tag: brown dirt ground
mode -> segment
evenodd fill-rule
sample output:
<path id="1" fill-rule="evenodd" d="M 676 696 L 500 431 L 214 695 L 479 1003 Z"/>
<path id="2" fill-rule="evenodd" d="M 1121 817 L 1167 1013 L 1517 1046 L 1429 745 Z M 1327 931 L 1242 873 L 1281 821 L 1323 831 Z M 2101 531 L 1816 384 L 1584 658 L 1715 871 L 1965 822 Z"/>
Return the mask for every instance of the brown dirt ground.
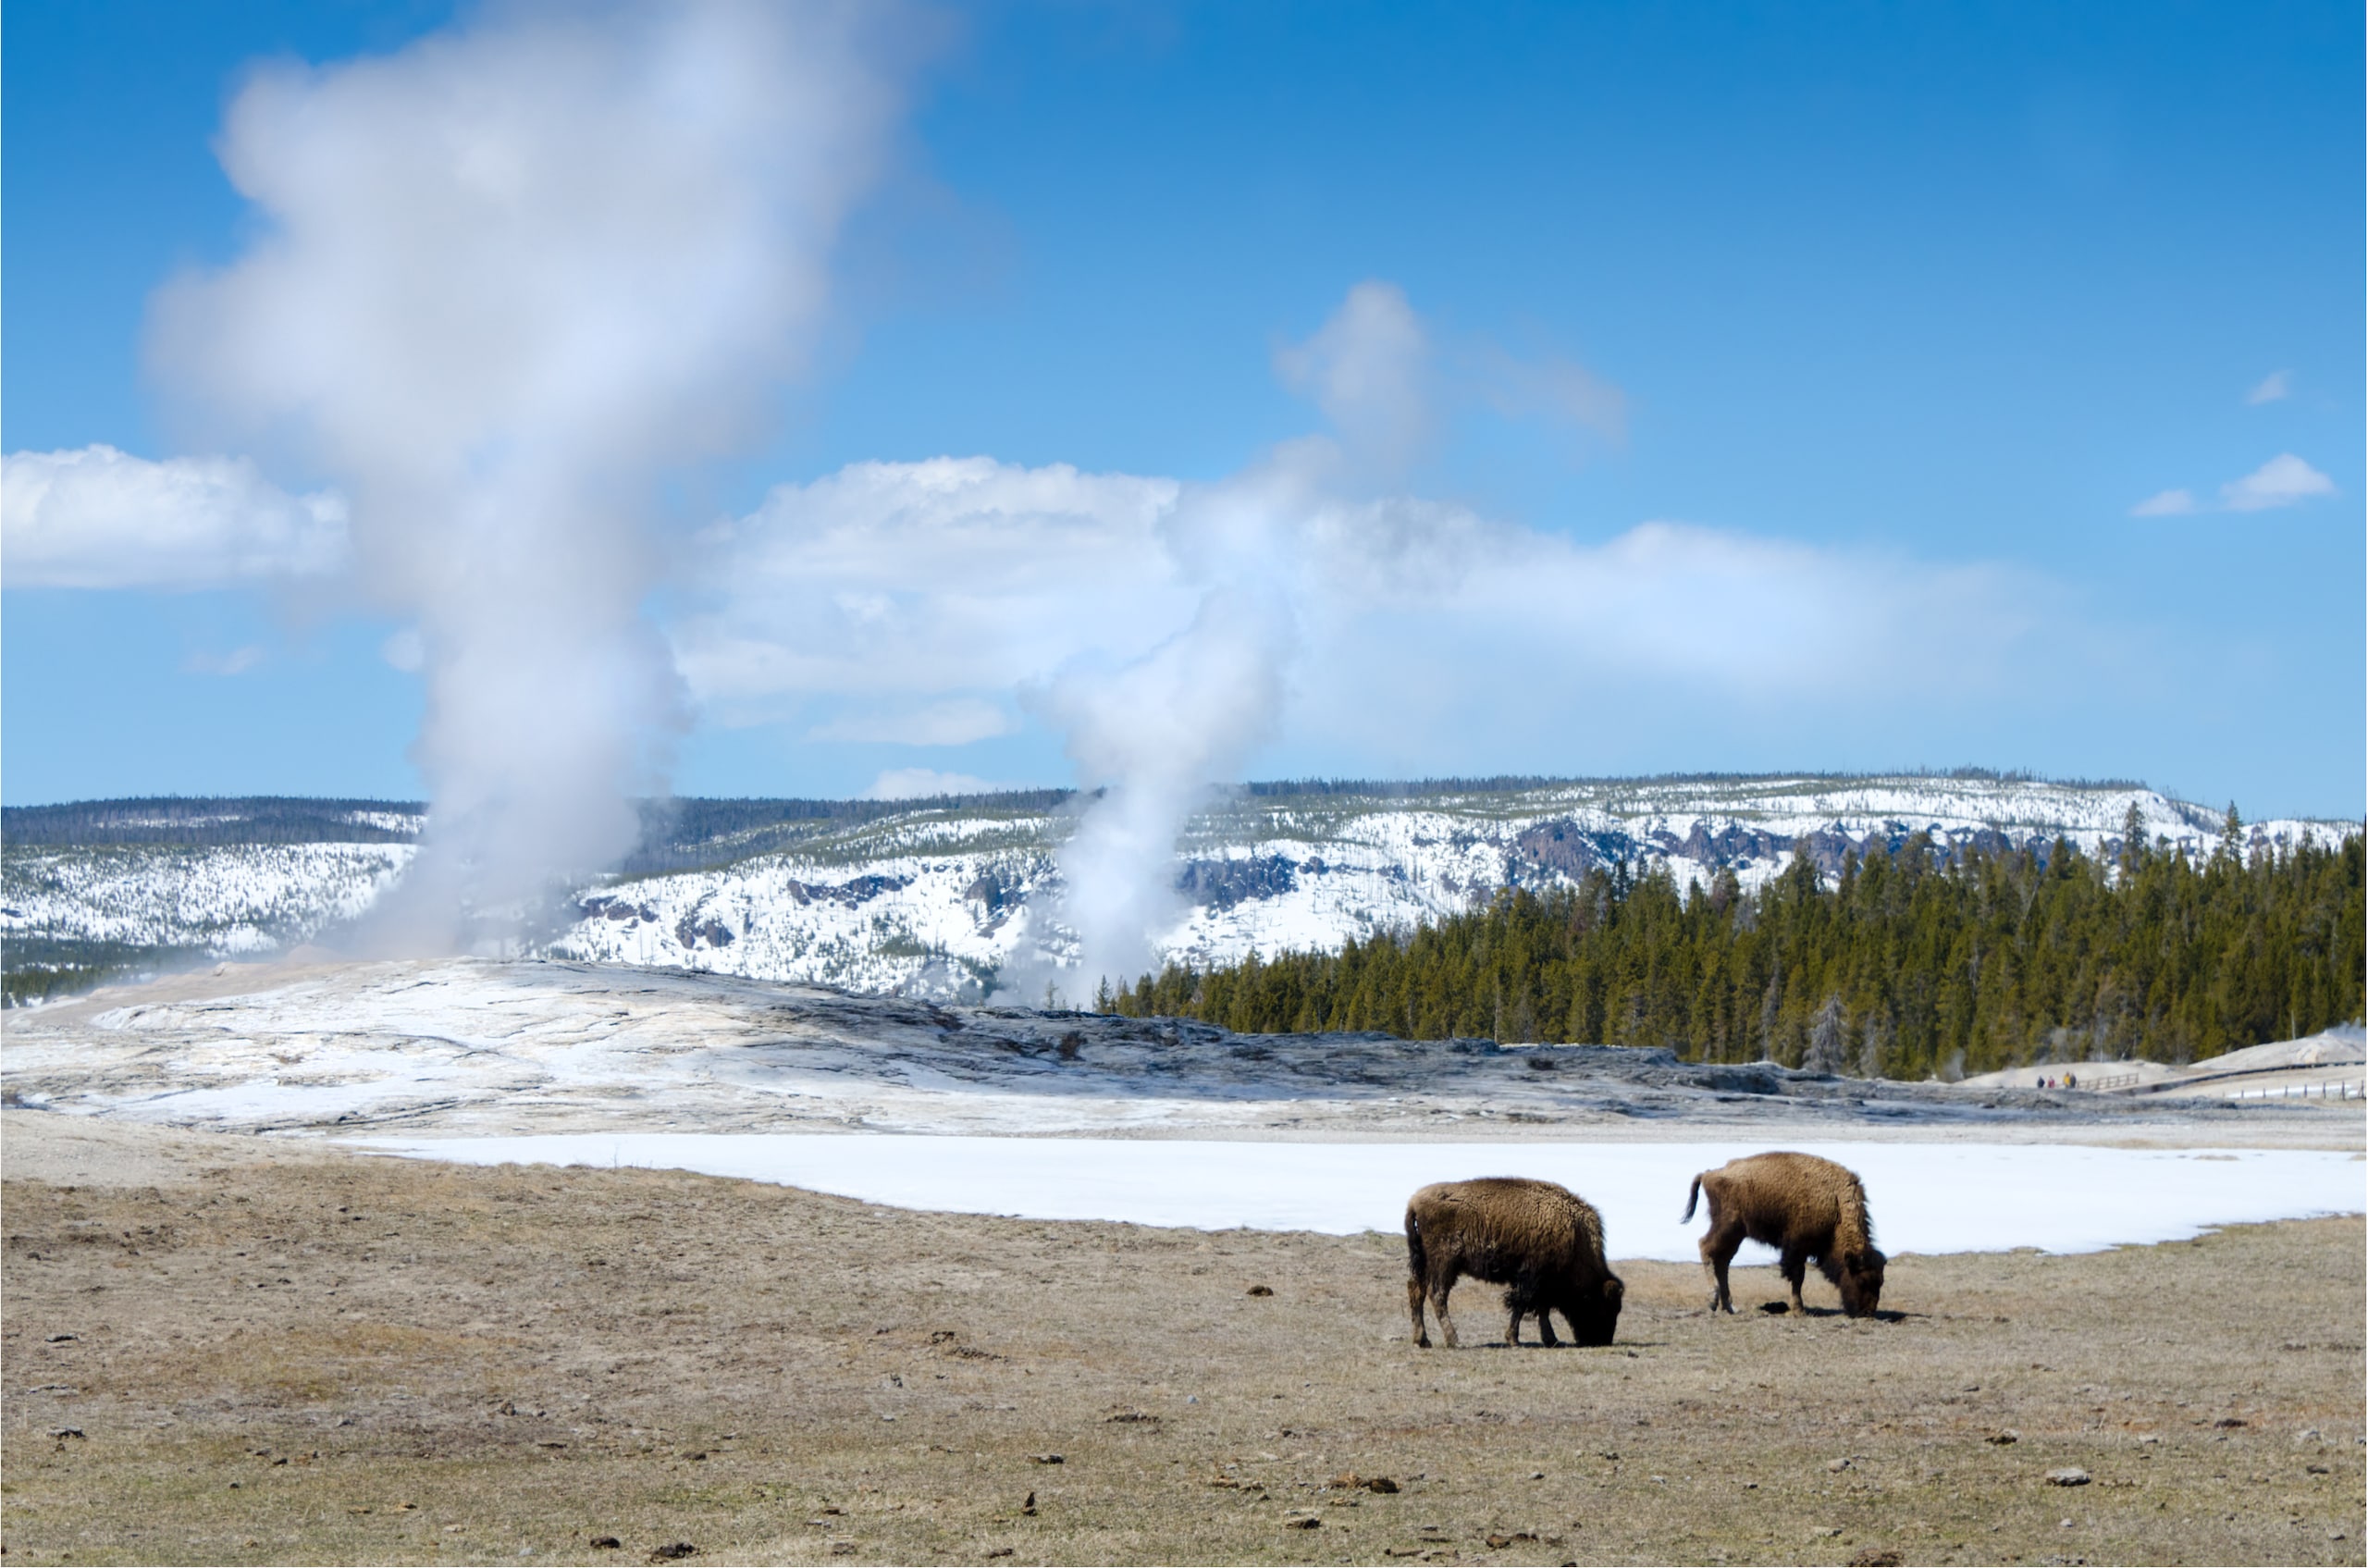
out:
<path id="1" fill-rule="evenodd" d="M 2363 1224 L 2356 1218 L 2235 1228 L 2188 1243 L 2061 1258 L 2031 1253 L 1897 1258 L 1883 1302 L 1895 1322 L 1762 1315 L 1782 1288 L 1768 1269 L 1737 1271 L 1738 1316 L 1711 1318 L 1697 1269 L 1631 1263 L 1619 1344 L 1607 1350 L 1502 1349 L 1496 1290 L 1460 1289 L 1461 1352 L 1411 1346 L 1397 1239 L 1171 1230 L 906 1213 L 784 1189 L 666 1172 L 449 1167 L 224 1138 L 145 1147 L 84 1171 L 9 1159 L 0 1293 L 0 1531 L 8 1562 L 649 1562 L 682 1542 L 702 1562 L 2362 1562 Z M 2067 1488 L 2046 1475 L 2070 1465 L 2092 1478 Z"/>

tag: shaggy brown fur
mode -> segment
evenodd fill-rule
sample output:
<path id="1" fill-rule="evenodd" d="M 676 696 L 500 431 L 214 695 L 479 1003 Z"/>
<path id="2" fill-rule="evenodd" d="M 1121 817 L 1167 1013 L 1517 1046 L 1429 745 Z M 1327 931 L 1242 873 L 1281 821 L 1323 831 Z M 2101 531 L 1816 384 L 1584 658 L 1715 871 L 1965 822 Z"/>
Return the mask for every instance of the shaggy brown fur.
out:
<path id="1" fill-rule="evenodd" d="M 1548 1313 L 1560 1311 L 1579 1345 L 1610 1344 L 1625 1291 L 1622 1281 L 1608 1270 L 1601 1220 L 1596 1209 L 1566 1189 L 1551 1182 L 1520 1178 L 1493 1178 L 1425 1186 L 1410 1199 L 1405 1219 L 1410 1270 L 1407 1295 L 1417 1346 L 1430 1346 L 1424 1313 L 1426 1296 L 1436 1313 L 1449 1348 L 1460 1343 L 1449 1309 L 1449 1294 L 1463 1275 L 1507 1286 L 1508 1344 L 1518 1344 L 1522 1317 L 1536 1314 L 1543 1345 L 1558 1343 Z"/>
<path id="2" fill-rule="evenodd" d="M 1844 1312 L 1855 1317 L 1876 1312 L 1887 1260 L 1875 1246 L 1863 1187 L 1855 1173 L 1830 1160 L 1797 1153 L 1777 1152 L 1745 1157 L 1695 1177 L 1683 1219 L 1691 1221 L 1698 1197 L 1708 1194 L 1709 1229 L 1700 1243 L 1700 1253 L 1715 1282 L 1710 1308 L 1733 1313 L 1728 1273 L 1730 1262 L 1746 1238 L 1780 1249 L 1780 1270 L 1791 1288 L 1793 1309 L 1806 1311 L 1801 1293 L 1807 1261 L 1814 1260 L 1824 1276 L 1839 1289 Z"/>

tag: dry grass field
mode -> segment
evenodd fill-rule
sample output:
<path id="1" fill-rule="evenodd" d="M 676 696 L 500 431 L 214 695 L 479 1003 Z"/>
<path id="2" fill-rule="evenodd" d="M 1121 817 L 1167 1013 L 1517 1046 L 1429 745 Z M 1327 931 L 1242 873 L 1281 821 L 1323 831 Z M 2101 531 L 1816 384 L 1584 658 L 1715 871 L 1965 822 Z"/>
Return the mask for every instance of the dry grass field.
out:
<path id="1" fill-rule="evenodd" d="M 913 1214 L 769 1187 L 665 1172 L 450 1167 L 217 1138 L 98 1159 L 97 1179 L 26 1177 L 14 1158 L 5 1193 L 5 1439 L 0 1518 L 7 1562 L 2362 1562 L 2363 1227 L 2358 1219 L 2251 1227 L 2181 1244 L 2079 1256 L 1963 1255 L 1895 1259 L 1880 1322 L 1760 1313 L 1782 1290 L 1770 1269 L 1737 1271 L 1738 1316 L 1708 1316 L 1698 1270 L 1633 1263 L 1618 1345 L 1607 1350 L 1503 1348 L 1497 1290 L 1467 1282 L 1456 1295 L 1466 1350 L 1418 1352 L 1410 1343 L 1397 1239 L 1178 1231 Z"/>

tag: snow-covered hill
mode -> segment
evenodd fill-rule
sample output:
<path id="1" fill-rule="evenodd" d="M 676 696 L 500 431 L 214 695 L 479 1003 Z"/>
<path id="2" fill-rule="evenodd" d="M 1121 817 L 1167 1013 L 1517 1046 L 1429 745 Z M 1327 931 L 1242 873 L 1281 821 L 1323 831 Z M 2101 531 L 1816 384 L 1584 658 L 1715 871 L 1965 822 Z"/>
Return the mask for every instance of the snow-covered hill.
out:
<path id="1" fill-rule="evenodd" d="M 1664 865 L 1681 886 L 1731 869 L 1746 888 L 1778 875 L 1801 844 L 1828 870 L 1851 848 L 1899 845 L 1919 831 L 1955 849 L 2069 840 L 2091 855 L 2115 854 L 2132 805 L 2155 846 L 2205 856 L 2218 845 L 2219 814 L 2142 789 L 1995 779 L 1903 776 L 1581 782 L 1523 788 L 1243 793 L 1194 818 L 1178 847 L 1175 919 L 1161 945 L 1166 957 L 1202 966 L 1292 948 L 1335 947 L 1349 938 L 1462 910 L 1506 886 L 1553 886 L 1615 861 Z M 555 957 L 697 969 L 941 998 L 978 997 L 1023 975 L 1032 989 L 1075 957 L 1075 942 L 1059 922 L 1057 850 L 1076 818 L 1039 797 L 929 805 L 835 826 L 826 822 L 752 854 L 746 835 L 668 845 L 667 860 L 698 868 L 615 878 L 579 891 L 572 924 L 549 945 Z M 244 954 L 311 939 L 362 910 L 402 871 L 409 844 L 323 844 L 9 849 L 0 884 L 0 934 Z M 2360 824 L 2286 820 L 2251 825 L 2251 846 L 2338 842 Z"/>
<path id="2" fill-rule="evenodd" d="M 2115 852 L 2132 803 L 2155 843 L 2207 855 L 2219 842 L 2215 814 L 2150 791 L 2006 781 L 1907 778 L 1584 783 L 1513 791 L 1444 792 L 1412 796 L 1301 794 L 1240 796 L 1195 818 L 1178 850 L 1178 918 L 1162 945 L 1166 957 L 1202 966 L 1295 948 L 1336 947 L 1348 938 L 1460 911 L 1506 887 L 1555 885 L 1617 860 L 1664 864 L 1681 886 L 1731 867 L 1747 889 L 1780 873 L 1801 842 L 1831 870 L 1848 848 L 1899 844 L 1919 830 L 1955 848 L 2071 840 L 2090 854 Z M 1053 857 L 1067 820 L 1051 815 L 990 823 L 978 813 L 914 811 L 741 865 L 616 883 L 586 897 L 586 919 L 556 945 L 568 956 L 943 996 L 971 994 L 999 973 L 1068 959 L 1075 948 L 1057 922 L 1058 871 Z M 2349 825 L 2284 820 L 2251 828 L 2253 844 L 2338 843 Z"/>
<path id="3" fill-rule="evenodd" d="M 11 944 L 47 938 L 140 947 L 201 949 L 217 957 L 264 953 L 305 941 L 359 915 L 398 879 L 416 850 L 412 843 L 326 843 L 203 846 L 10 846 L 0 863 L 0 929 Z"/>

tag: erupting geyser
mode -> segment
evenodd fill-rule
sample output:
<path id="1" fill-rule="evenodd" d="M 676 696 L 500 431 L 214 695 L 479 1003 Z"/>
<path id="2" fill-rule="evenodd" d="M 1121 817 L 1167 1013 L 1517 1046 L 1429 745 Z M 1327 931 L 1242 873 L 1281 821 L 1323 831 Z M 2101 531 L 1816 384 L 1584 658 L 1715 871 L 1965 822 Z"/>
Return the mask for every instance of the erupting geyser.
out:
<path id="1" fill-rule="evenodd" d="M 741 446 L 764 428 L 773 389 L 798 369 L 828 297 L 827 256 L 848 205 L 872 179 L 897 99 L 879 8 L 712 3 L 608 8 L 508 7 L 380 58 L 259 70 L 232 102 L 218 147 L 225 170 L 262 219 L 261 235 L 226 269 L 170 283 L 155 300 L 152 352 L 166 379 L 205 421 L 278 441 L 293 468 L 331 478 L 348 496 L 358 581 L 378 607 L 416 625 L 428 705 L 415 753 L 434 802 L 424 850 L 387 912 L 386 941 L 405 947 L 436 947 L 629 849 L 637 828 L 629 796 L 659 787 L 684 703 L 668 648 L 644 612 L 660 556 L 651 528 L 658 483 L 673 470 Z"/>

